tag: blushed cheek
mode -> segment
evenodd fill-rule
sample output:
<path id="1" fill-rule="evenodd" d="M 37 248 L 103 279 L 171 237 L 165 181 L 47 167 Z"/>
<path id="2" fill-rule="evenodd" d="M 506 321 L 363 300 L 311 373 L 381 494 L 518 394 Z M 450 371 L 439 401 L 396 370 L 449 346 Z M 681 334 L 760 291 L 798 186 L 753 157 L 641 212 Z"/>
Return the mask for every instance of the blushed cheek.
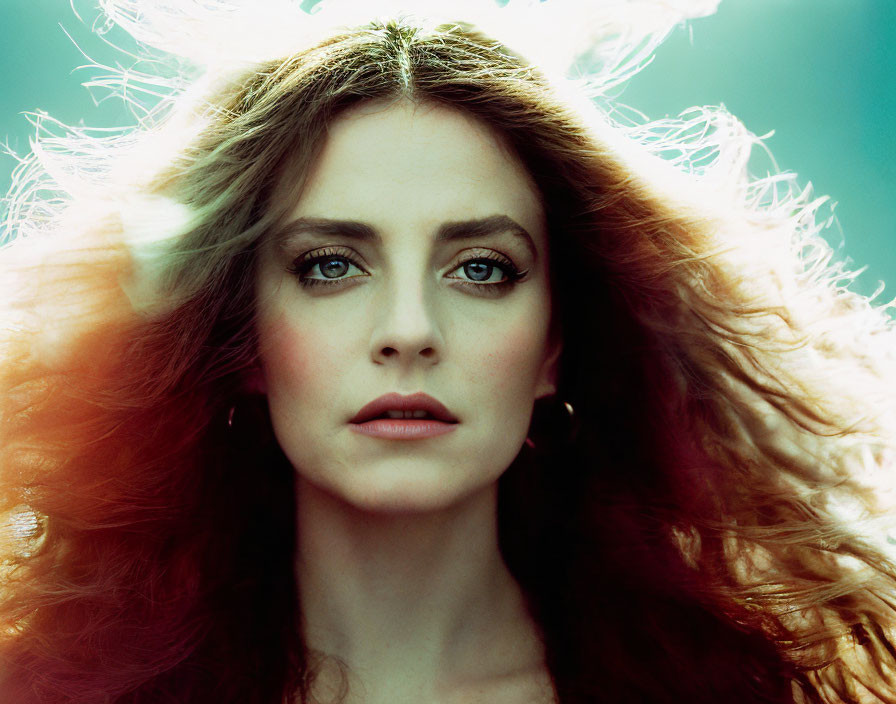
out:
<path id="1" fill-rule="evenodd" d="M 294 391 L 304 386 L 307 379 L 314 375 L 314 367 L 308 335 L 300 332 L 301 328 L 288 318 L 284 312 L 273 318 L 262 322 L 260 327 L 261 357 L 269 394 L 276 395 L 285 390 Z"/>
<path id="2" fill-rule="evenodd" d="M 502 334 L 495 336 L 495 344 L 482 361 L 483 379 L 501 380 L 502 384 L 508 382 L 507 387 L 530 389 L 537 382 L 536 378 L 544 352 L 545 338 L 537 333 L 538 325 L 530 319 L 526 323 L 503 330 Z"/>

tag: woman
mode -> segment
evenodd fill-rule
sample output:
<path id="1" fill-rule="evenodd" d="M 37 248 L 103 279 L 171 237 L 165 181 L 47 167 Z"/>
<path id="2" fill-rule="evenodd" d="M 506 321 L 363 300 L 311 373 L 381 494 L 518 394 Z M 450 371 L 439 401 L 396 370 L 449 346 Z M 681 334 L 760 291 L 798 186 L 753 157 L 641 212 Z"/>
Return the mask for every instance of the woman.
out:
<path id="1" fill-rule="evenodd" d="M 475 26 L 400 17 L 348 28 L 185 92 L 139 134 L 111 145 L 123 154 L 107 170 L 46 172 L 72 201 L 56 211 L 37 170 L 10 202 L 19 237 L 4 250 L 3 479 L 7 526 L 0 691 L 12 702 L 600 702 L 885 702 L 893 700 L 895 567 L 872 522 L 888 509 L 872 481 L 893 448 L 891 325 L 883 312 L 841 285 L 848 275 L 830 265 L 807 194 L 780 198 L 774 178 L 751 184 L 742 171 L 747 135 L 705 169 L 688 173 L 649 154 L 650 128 L 626 131 Z M 707 144 L 663 143 L 696 154 Z"/>

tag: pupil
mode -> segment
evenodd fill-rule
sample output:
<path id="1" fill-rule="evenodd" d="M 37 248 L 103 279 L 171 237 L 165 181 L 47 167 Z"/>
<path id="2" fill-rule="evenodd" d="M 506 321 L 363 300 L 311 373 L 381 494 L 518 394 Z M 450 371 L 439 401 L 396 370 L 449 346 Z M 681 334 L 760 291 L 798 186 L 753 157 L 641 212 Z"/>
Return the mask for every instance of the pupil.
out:
<path id="1" fill-rule="evenodd" d="M 336 278 L 347 272 L 347 262 L 339 259 L 330 259 L 320 268 L 325 277 L 332 278 Z M 334 264 L 336 265 L 335 267 L 331 266 Z"/>
<path id="2" fill-rule="evenodd" d="M 479 281 L 487 280 L 490 276 L 492 265 L 487 264 L 480 262 L 470 262 L 465 265 L 467 269 L 466 273 L 472 280 Z"/>

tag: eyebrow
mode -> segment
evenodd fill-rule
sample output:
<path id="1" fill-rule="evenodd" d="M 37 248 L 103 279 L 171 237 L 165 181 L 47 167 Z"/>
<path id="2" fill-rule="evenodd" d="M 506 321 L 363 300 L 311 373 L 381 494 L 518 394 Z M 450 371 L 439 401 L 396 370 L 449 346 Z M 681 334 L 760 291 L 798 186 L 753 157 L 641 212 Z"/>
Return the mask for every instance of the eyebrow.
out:
<path id="1" fill-rule="evenodd" d="M 442 223 L 437 232 L 434 240 L 441 242 L 483 238 L 504 234 L 510 234 L 524 242 L 535 260 L 539 257 L 532 237 L 528 231 L 507 215 L 496 215 L 478 219 Z M 274 239 L 277 246 L 282 248 L 292 238 L 307 233 L 325 236 L 335 236 L 360 241 L 380 243 L 381 237 L 375 228 L 366 223 L 348 220 L 339 220 L 324 218 L 299 218 L 288 223 L 276 232 Z"/>

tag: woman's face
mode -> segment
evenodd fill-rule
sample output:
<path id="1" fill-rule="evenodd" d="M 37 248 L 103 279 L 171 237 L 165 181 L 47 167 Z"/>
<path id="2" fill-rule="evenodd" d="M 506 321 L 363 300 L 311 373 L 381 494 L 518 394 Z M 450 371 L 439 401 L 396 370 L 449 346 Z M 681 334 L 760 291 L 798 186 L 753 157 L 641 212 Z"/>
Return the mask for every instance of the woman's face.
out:
<path id="1" fill-rule="evenodd" d="M 364 104 L 336 120 L 302 193 L 283 227 L 262 248 L 257 287 L 262 378 L 277 439 L 301 478 L 361 508 L 376 510 L 424 510 L 445 507 L 493 483 L 514 459 L 526 437 L 535 398 L 554 393 L 554 367 L 560 348 L 547 339 L 551 312 L 547 235 L 539 195 L 525 168 L 501 146 L 491 129 L 450 108 L 401 102 Z M 351 421 L 363 406 L 387 393 L 426 394 L 440 401 L 457 420 L 444 434 L 404 439 L 363 434 Z M 510 274 L 527 272 L 515 283 Z"/>

